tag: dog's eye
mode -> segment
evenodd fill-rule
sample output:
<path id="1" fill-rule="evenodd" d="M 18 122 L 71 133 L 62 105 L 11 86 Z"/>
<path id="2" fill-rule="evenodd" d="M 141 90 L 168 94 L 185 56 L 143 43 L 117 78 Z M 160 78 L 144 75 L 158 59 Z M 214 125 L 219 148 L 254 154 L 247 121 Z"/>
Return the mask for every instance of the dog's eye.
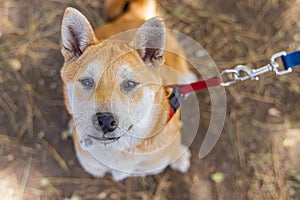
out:
<path id="1" fill-rule="evenodd" d="M 94 80 L 91 78 L 86 78 L 78 80 L 82 83 L 81 84 L 88 88 L 92 88 L 94 84 Z"/>
<path id="2" fill-rule="evenodd" d="M 127 91 L 125 92 L 129 91 L 134 88 L 138 85 L 138 83 L 130 80 L 128 81 L 126 81 L 124 82 L 122 88 L 123 86 L 124 91 Z"/>

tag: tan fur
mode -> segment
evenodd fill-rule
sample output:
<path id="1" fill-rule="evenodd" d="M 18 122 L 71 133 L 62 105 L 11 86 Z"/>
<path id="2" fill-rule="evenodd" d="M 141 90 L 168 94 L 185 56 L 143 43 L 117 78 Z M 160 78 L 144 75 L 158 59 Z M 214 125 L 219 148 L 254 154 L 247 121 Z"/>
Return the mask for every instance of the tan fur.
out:
<path id="1" fill-rule="evenodd" d="M 84 169 L 96 177 L 101 177 L 107 172 L 111 172 L 116 181 L 131 176 L 142 176 L 159 172 L 170 163 L 172 168 L 185 172 L 189 165 L 189 151 L 181 144 L 179 110 L 169 122 L 168 120 L 170 109 L 168 97 L 171 91 L 163 85 L 179 82 L 184 77 L 192 77 L 186 61 L 181 57 L 173 53 L 165 52 L 165 65 L 176 70 L 181 76 L 170 76 L 169 72 L 163 67 L 158 66 L 152 67 L 147 66 L 141 58 L 140 52 L 125 42 L 105 39 L 126 30 L 140 27 L 152 14 L 156 14 L 155 1 L 151 0 L 132 0 L 127 13 L 123 14 L 119 12 L 126 1 L 116 1 L 110 0 L 105 2 L 109 18 L 119 18 L 96 29 L 94 36 L 88 23 L 79 12 L 69 8 L 65 14 L 62 27 L 63 45 L 62 52 L 65 58 L 65 63 L 62 69 L 61 74 L 64 84 L 64 93 L 66 106 L 74 121 L 72 131 L 77 156 Z M 103 159 L 113 166 L 117 162 L 117 169 L 99 162 L 81 146 L 82 131 L 98 132 L 86 124 L 91 124 L 90 120 L 95 112 L 116 112 L 121 122 L 126 121 L 128 117 L 126 108 L 134 108 L 128 112 L 132 113 L 132 117 L 138 117 L 145 110 L 139 106 L 150 100 L 154 106 L 151 112 L 155 110 L 151 123 L 147 122 L 147 135 L 129 131 L 116 142 L 98 147 L 99 154 L 103 153 Z M 121 70 L 129 70 L 132 78 L 144 87 L 135 89 L 130 95 L 120 89 L 123 79 L 128 73 Z M 78 82 L 83 77 L 89 76 L 89 72 L 97 80 L 94 88 L 89 90 L 82 88 Z M 167 33 L 167 41 L 166 46 L 167 50 L 182 51 L 174 38 Z M 124 138 L 136 135 L 143 136 L 138 140 L 133 142 L 129 139 L 129 146 L 123 142 Z M 78 112 L 84 116 L 84 123 L 76 123 Z M 76 31 L 77 23 L 81 26 L 83 22 L 85 27 L 83 32 Z M 149 91 L 154 94 L 154 100 L 147 96 Z M 124 131 L 128 128 L 127 123 L 119 125 L 124 127 Z M 106 155 L 110 152 L 108 148 L 113 148 L 112 155 Z M 147 7 L 151 4 L 148 14 Z M 125 171 L 121 172 L 123 167 Z"/>
<path id="2" fill-rule="evenodd" d="M 156 2 L 153 0 L 106 0 L 105 3 L 105 8 L 107 17 L 109 20 L 113 20 L 118 18 L 122 15 L 126 15 L 126 19 L 129 20 L 143 19 L 146 20 L 150 18 L 158 15 L 158 14 L 156 6 Z M 125 4 L 128 4 L 128 9 L 125 14 L 124 12 L 124 8 Z"/>

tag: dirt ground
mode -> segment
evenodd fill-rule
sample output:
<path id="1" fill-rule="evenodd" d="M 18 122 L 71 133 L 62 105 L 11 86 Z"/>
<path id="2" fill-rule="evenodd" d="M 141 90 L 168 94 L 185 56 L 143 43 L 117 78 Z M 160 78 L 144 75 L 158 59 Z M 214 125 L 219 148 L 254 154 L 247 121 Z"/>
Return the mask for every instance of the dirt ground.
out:
<path id="1" fill-rule="evenodd" d="M 202 160 L 198 156 L 199 144 L 202 138 L 201 133 L 208 128 L 210 112 L 210 99 L 207 91 L 199 92 L 198 97 L 201 104 L 201 128 L 191 147 L 193 156 L 192 165 L 188 173 L 184 174 L 168 169 L 161 174 L 142 178 L 130 178 L 120 182 L 114 182 L 109 175 L 101 179 L 94 179 L 83 170 L 76 159 L 71 138 L 67 137 L 66 132 L 69 117 L 63 105 L 60 71 L 63 61 L 60 51 L 60 26 L 64 9 L 68 6 L 76 7 L 85 14 L 95 27 L 105 22 L 105 14 L 103 10 L 103 1 L 79 0 L 51 1 L 10 1 L 0 0 L 0 159 L 0 191 L 1 199 L 17 200 L 22 199 L 115 199 L 153 199 L 157 200 L 178 199 L 206 200 L 219 199 L 300 199 L 300 129 L 300 89 L 300 68 L 287 75 L 277 76 L 270 73 L 263 76 L 256 82 L 248 81 L 226 88 L 227 96 L 227 114 L 224 128 L 221 136 L 212 152 Z M 241 64 L 246 64 L 255 68 L 267 63 L 271 55 L 282 50 L 290 52 L 300 49 L 300 2 L 296 0 L 268 0 L 264 1 L 246 0 L 160 0 L 161 11 L 168 27 L 186 34 L 193 38 L 203 46 L 215 61 L 220 71 Z"/>

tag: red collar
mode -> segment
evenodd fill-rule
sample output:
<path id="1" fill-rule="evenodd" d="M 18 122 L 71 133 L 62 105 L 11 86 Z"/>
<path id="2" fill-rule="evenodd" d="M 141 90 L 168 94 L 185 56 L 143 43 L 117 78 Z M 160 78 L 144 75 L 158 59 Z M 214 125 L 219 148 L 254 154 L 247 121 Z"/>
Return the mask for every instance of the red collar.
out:
<path id="1" fill-rule="evenodd" d="M 169 122 L 170 121 L 176 112 L 172 107 L 170 107 L 168 120 L 166 121 Z"/>
<path id="2" fill-rule="evenodd" d="M 218 86 L 222 83 L 222 81 L 221 77 L 216 76 L 205 80 L 200 81 L 189 84 L 180 84 L 168 85 L 167 87 L 171 88 L 174 90 L 173 91 L 169 98 L 170 104 L 169 118 L 168 118 L 167 122 L 169 122 L 176 112 L 176 111 L 179 107 L 182 99 L 184 95 L 189 93 L 197 91 L 211 87 Z"/>

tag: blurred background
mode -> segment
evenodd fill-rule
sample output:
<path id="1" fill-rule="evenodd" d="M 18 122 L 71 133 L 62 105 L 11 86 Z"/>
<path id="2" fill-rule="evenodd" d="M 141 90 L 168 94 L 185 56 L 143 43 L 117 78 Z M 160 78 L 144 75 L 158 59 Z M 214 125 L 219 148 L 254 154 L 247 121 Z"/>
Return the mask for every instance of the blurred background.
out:
<path id="1" fill-rule="evenodd" d="M 226 88 L 227 96 L 227 115 L 224 129 L 220 138 L 212 152 L 204 159 L 198 158 L 199 143 L 201 139 L 201 133 L 206 131 L 210 118 L 210 97 L 207 91 L 199 92 L 198 97 L 201 104 L 201 128 L 191 148 L 193 154 L 192 165 L 188 173 L 183 174 L 167 169 L 161 174 L 144 178 L 130 178 L 120 182 L 114 182 L 109 175 L 101 179 L 94 179 L 83 171 L 76 159 L 71 138 L 67 134 L 67 125 L 69 117 L 64 107 L 60 71 L 63 61 L 60 51 L 60 26 L 64 10 L 68 5 L 77 8 L 90 20 L 94 28 L 106 22 L 102 0 L 71 0 L 57 1 L 31 0 L 10 1 L 0 0 L 0 193 L 1 199 L 15 200 L 24 199 L 70 199 L 74 200 L 87 199 L 153 199 L 157 200 L 178 199 L 206 200 L 215 199 L 300 199 L 300 69 L 295 68 L 294 72 L 284 76 L 276 76 L 270 73 L 265 75 L 257 82 L 248 81 Z M 208 51 L 220 70 L 232 68 L 238 64 L 246 64 L 251 67 L 256 68 L 268 63 L 272 54 L 282 50 L 289 52 L 300 49 L 300 0 L 268 0 L 264 1 L 248 0 L 164 0 L 159 2 L 162 14 L 169 28 L 186 34 L 193 38 Z"/>

